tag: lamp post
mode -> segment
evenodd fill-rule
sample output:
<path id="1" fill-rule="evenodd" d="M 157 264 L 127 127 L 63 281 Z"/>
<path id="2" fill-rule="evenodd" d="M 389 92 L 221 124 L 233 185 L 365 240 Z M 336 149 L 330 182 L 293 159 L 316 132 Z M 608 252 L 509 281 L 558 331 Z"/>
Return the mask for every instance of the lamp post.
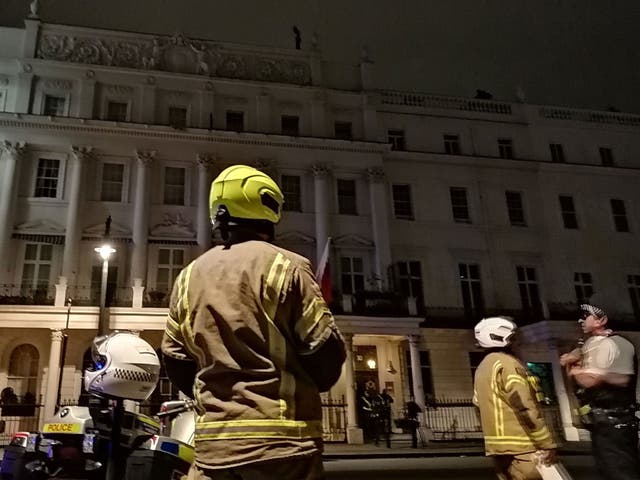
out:
<path id="1" fill-rule="evenodd" d="M 108 269 L 110 255 L 116 252 L 116 251 L 110 244 L 106 243 L 101 246 L 94 249 L 103 260 L 102 271 L 99 317 L 98 330 L 98 336 L 105 335 L 109 329 L 108 317 L 106 315 L 106 297 L 107 291 Z"/>
<path id="2" fill-rule="evenodd" d="M 65 328 L 63 331 L 61 360 L 60 362 L 61 370 L 58 382 L 56 400 L 56 404 L 60 409 L 61 403 L 61 390 L 63 378 L 63 374 L 66 360 L 66 356 L 68 341 L 68 336 L 67 331 L 69 327 L 69 323 L 72 303 L 72 298 L 68 297 L 67 300 L 67 310 Z"/>

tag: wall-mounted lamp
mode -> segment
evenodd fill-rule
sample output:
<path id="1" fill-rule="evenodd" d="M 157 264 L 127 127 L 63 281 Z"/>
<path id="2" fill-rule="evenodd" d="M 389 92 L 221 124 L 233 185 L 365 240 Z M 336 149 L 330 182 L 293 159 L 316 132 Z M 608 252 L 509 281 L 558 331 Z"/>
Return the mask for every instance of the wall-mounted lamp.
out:
<path id="1" fill-rule="evenodd" d="M 394 367 L 391 360 L 389 360 L 387 365 L 387 369 L 386 369 L 388 373 L 393 374 L 397 373 L 397 371 Z"/>
<path id="2" fill-rule="evenodd" d="M 372 370 L 376 369 L 376 361 L 373 359 L 368 359 L 366 363 L 367 363 L 368 368 Z"/>

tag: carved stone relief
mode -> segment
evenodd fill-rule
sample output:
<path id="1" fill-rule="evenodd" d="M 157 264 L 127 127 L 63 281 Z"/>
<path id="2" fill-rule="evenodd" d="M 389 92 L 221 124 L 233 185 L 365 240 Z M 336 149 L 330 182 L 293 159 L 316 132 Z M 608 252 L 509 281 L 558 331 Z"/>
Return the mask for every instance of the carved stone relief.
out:
<path id="1" fill-rule="evenodd" d="M 42 59 L 98 65 L 165 71 L 201 75 L 307 85 L 311 83 L 311 70 L 308 63 L 300 59 L 277 58 L 253 53 L 241 53 L 228 50 L 212 42 L 194 41 L 179 33 L 169 38 L 164 36 L 134 40 L 106 37 L 102 38 L 74 36 L 65 32 L 44 32 L 38 42 L 37 57 Z"/>
<path id="2" fill-rule="evenodd" d="M 150 231 L 152 236 L 163 237 L 177 237 L 192 238 L 196 236 L 191 220 L 185 219 L 180 212 L 173 215 L 169 213 L 164 213 L 162 222 L 153 226 Z"/>

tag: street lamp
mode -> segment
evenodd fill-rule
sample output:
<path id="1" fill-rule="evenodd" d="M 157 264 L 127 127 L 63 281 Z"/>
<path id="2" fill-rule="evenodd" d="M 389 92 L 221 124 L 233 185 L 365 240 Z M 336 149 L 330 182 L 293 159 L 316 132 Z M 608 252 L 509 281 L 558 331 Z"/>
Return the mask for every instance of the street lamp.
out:
<path id="1" fill-rule="evenodd" d="M 109 323 L 106 314 L 106 300 L 108 273 L 108 265 L 110 256 L 117 251 L 107 243 L 106 243 L 101 246 L 94 249 L 103 260 L 100 299 L 99 321 L 98 328 L 98 337 L 106 334 L 109 328 Z"/>

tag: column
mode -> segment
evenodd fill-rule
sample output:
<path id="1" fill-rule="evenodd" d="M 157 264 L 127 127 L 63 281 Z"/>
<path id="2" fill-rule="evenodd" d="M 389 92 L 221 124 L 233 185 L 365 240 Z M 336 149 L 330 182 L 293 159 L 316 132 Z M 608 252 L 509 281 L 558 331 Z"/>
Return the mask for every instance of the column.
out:
<path id="1" fill-rule="evenodd" d="M 346 358 L 344 366 L 346 390 L 347 416 L 347 442 L 350 444 L 360 444 L 364 443 L 363 433 L 362 429 L 358 426 L 357 417 L 357 407 L 356 386 L 353 359 L 353 333 L 345 333 L 344 335 L 346 354 Z"/>
<path id="2" fill-rule="evenodd" d="M 200 255 L 212 247 L 212 243 L 211 239 L 212 227 L 209 206 L 209 199 L 211 179 L 211 172 L 214 162 L 214 156 L 207 154 L 197 154 L 198 172 L 198 192 L 197 215 L 197 241 Z"/>
<path id="3" fill-rule="evenodd" d="M 271 124 L 271 99 L 269 95 L 265 93 L 262 93 L 256 96 L 256 131 L 264 133 L 269 133 L 273 130 Z M 279 134 L 279 128 L 277 131 Z"/>
<path id="4" fill-rule="evenodd" d="M 147 264 L 149 208 L 149 199 L 148 188 L 150 169 L 156 154 L 156 151 L 136 151 L 137 163 L 136 186 L 134 204 L 133 241 L 133 246 L 131 272 L 132 285 L 136 279 L 142 280 L 142 284 L 146 284 Z"/>
<path id="5" fill-rule="evenodd" d="M 206 82 L 204 90 L 200 90 L 200 108 L 198 122 L 199 128 L 214 129 L 214 121 L 215 93 L 213 85 L 211 82 Z"/>
<path id="6" fill-rule="evenodd" d="M 378 288 L 381 290 L 386 286 L 387 270 L 391 263 L 391 254 L 388 221 L 388 208 L 385 175 L 383 169 L 379 167 L 372 167 L 367 170 L 367 176 L 369 181 L 372 233 L 375 246 L 374 263 L 374 271 Z"/>
<path id="7" fill-rule="evenodd" d="M 408 336 L 410 347 L 410 354 L 413 388 L 413 397 L 424 413 L 425 407 L 425 397 L 422 379 L 422 372 L 419 351 L 420 335 L 410 335 Z M 424 424 L 424 415 L 421 423 Z"/>
<path id="8" fill-rule="evenodd" d="M 362 102 L 362 111 L 363 119 L 364 139 L 367 141 L 385 141 L 387 138 L 380 138 L 378 124 L 378 106 L 380 103 L 380 94 L 364 93 L 361 94 Z"/>
<path id="9" fill-rule="evenodd" d="M 23 71 L 17 75 L 17 86 L 14 102 L 15 113 L 21 113 L 28 114 L 30 109 L 30 105 L 33 81 L 34 76 L 32 72 L 32 66 L 28 64 L 23 64 Z"/>
<path id="10" fill-rule="evenodd" d="M 53 329 L 51 332 L 51 344 L 48 369 L 47 381 L 44 402 L 44 411 L 43 418 L 46 420 L 54 415 L 56 406 L 59 380 L 61 373 L 61 367 L 60 363 L 63 334 L 62 329 Z"/>
<path id="11" fill-rule="evenodd" d="M 139 111 L 138 118 L 133 118 L 133 121 L 137 121 L 141 123 L 150 124 L 157 123 L 155 118 L 156 110 L 156 94 L 157 90 L 154 77 L 147 77 L 147 84 L 143 85 L 140 92 L 140 101 L 141 107 Z"/>
<path id="12" fill-rule="evenodd" d="M 65 241 L 62 271 L 62 276 L 66 277 L 68 285 L 75 285 L 76 270 L 78 267 L 78 258 L 80 249 L 81 227 L 81 223 L 79 218 L 80 210 L 79 208 L 82 195 L 83 173 L 83 165 L 90 159 L 92 152 L 92 147 L 85 147 L 71 146 L 71 170 L 66 223 Z"/>
<path id="13" fill-rule="evenodd" d="M 329 235 L 329 191 L 330 169 L 324 165 L 313 165 L 314 182 L 315 216 L 316 252 L 316 264 L 317 266 L 322 256 L 326 241 Z"/>
<path id="14" fill-rule="evenodd" d="M 317 92 L 314 96 L 311 105 L 311 133 L 313 137 L 318 137 L 323 138 L 327 136 L 326 131 L 325 117 L 326 99 L 324 92 Z"/>
<path id="15" fill-rule="evenodd" d="M 18 177 L 18 161 L 23 157 L 26 152 L 26 144 L 23 142 L 10 142 L 5 140 L 0 146 L 0 154 L 5 160 L 4 172 L 0 190 L 0 258 L 5 259 L 13 258 L 9 255 L 9 251 L 14 225 L 13 218 L 16 207 L 15 203 L 16 201 Z M 12 266 L 12 262 L 8 261 L 4 261 L 0 263 L 0 283 L 9 283 L 8 276 Z"/>
<path id="16" fill-rule="evenodd" d="M 96 81 L 93 79 L 95 74 L 91 70 L 86 73 L 86 78 L 81 80 L 80 85 L 80 92 L 78 104 L 78 118 L 90 119 L 93 118 L 94 100 L 95 95 Z"/>

